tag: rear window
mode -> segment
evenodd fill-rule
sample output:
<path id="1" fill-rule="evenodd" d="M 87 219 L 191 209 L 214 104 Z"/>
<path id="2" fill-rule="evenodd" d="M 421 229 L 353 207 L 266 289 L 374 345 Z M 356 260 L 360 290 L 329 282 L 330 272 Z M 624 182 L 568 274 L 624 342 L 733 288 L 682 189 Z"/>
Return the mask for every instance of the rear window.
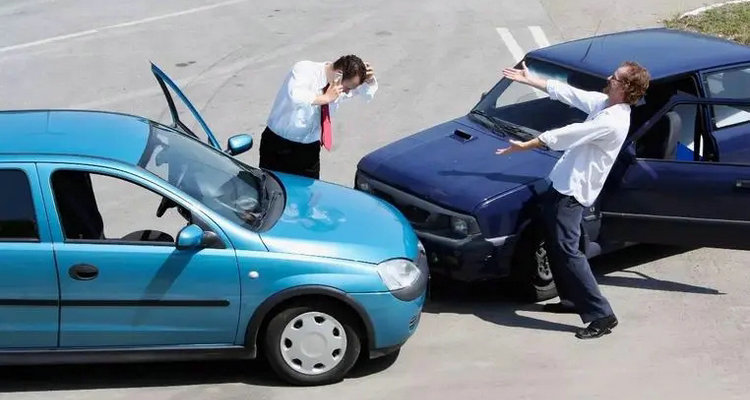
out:
<path id="1" fill-rule="evenodd" d="M 37 224 L 29 180 L 25 173 L 19 170 L 0 169 L 0 213 L 0 241 L 17 240 L 38 240 Z"/>

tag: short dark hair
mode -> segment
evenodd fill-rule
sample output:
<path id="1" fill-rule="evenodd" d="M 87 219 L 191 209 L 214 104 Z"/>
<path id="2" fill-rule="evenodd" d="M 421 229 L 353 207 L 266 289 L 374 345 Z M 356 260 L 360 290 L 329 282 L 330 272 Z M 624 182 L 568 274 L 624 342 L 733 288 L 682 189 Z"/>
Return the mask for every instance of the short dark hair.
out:
<path id="1" fill-rule="evenodd" d="M 628 68 L 628 72 L 626 76 L 622 78 L 625 82 L 626 87 L 625 96 L 625 101 L 631 104 L 636 104 L 638 101 L 645 93 L 649 87 L 650 77 L 648 70 L 636 62 L 632 61 L 626 61 L 620 65 Z"/>
<path id="2" fill-rule="evenodd" d="M 360 84 L 364 82 L 366 78 L 366 67 L 364 62 L 357 55 L 345 55 L 336 60 L 333 65 L 333 68 L 343 72 L 342 80 L 350 79 L 358 75 Z"/>

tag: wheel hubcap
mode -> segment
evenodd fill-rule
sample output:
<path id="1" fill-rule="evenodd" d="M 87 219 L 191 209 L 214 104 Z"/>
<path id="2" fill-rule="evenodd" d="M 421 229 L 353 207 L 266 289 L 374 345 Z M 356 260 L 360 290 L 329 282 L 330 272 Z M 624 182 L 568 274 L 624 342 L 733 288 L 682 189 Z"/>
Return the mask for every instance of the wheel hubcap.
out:
<path id="1" fill-rule="evenodd" d="M 283 330 L 280 341 L 280 346 L 282 357 L 289 367 L 301 373 L 309 375 L 318 375 L 329 371 L 339 364 L 345 355 L 347 343 L 346 333 L 342 325 L 334 318 L 324 313 L 316 312 L 309 312 L 300 315 L 290 321 Z"/>

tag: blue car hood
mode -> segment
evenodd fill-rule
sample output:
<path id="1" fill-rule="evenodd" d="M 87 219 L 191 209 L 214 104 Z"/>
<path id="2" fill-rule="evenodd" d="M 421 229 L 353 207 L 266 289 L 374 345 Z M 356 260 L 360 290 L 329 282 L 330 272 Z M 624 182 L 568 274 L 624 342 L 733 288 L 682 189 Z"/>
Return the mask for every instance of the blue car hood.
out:
<path id="1" fill-rule="evenodd" d="M 499 135 L 465 117 L 433 127 L 393 143 L 371 153 L 361 160 L 358 168 L 370 177 L 434 203 L 459 212 L 471 213 L 480 204 L 498 195 L 528 183 L 547 177 L 558 158 L 557 153 L 538 150 L 499 156 L 495 154 L 496 149 L 508 146 L 508 140 L 515 137 Z M 463 133 L 456 135 L 457 130 Z"/>
<path id="2" fill-rule="evenodd" d="M 287 197 L 284 211 L 279 219 L 271 229 L 261 234 L 261 238 L 269 250 L 275 252 L 327 257 L 371 263 L 379 263 L 389 259 L 406 257 L 414 260 L 417 255 L 417 237 L 406 219 L 392 206 L 372 196 L 352 189 L 329 183 L 292 175 L 275 173 L 285 187 Z"/>

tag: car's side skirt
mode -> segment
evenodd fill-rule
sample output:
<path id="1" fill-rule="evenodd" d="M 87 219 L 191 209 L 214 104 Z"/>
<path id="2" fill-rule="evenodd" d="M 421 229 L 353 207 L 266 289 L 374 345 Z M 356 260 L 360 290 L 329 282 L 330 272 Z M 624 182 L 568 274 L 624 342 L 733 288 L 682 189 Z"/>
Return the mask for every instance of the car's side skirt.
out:
<path id="1" fill-rule="evenodd" d="M 28 365 L 61 364 L 108 363 L 132 363 L 156 361 L 181 361 L 213 359 L 217 360 L 228 359 L 254 359 L 253 353 L 243 346 L 209 345 L 182 345 L 180 346 L 145 347 L 111 348 L 40 349 L 27 349 L 0 351 L 0 365 Z"/>

